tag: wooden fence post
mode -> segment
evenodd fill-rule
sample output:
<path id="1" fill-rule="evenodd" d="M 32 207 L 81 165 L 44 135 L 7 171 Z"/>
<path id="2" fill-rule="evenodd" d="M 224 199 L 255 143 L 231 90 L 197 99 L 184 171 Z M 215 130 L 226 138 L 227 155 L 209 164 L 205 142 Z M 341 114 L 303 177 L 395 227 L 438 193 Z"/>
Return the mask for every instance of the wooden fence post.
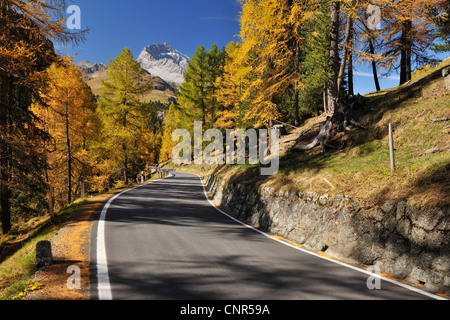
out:
<path id="1" fill-rule="evenodd" d="M 393 124 L 389 123 L 389 140 L 390 156 L 391 174 L 393 175 L 395 171 L 395 151 L 394 147 L 393 130 L 392 125 Z"/>

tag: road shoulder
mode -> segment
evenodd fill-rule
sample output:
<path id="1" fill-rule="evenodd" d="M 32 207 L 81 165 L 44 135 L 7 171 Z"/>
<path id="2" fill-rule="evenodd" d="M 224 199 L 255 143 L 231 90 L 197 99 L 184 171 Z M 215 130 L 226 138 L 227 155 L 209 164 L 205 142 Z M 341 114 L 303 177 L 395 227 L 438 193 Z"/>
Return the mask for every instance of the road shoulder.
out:
<path id="1" fill-rule="evenodd" d="M 51 240 L 54 259 L 54 264 L 48 267 L 44 267 L 40 269 L 32 276 L 31 281 L 42 284 L 41 290 L 31 292 L 26 296 L 26 300 L 90 300 L 90 265 L 91 233 L 97 213 L 104 203 L 114 195 L 124 190 L 118 190 L 94 197 L 88 200 L 71 219 Z M 79 271 L 80 277 L 80 284 L 79 288 L 73 288 L 77 283 L 72 281 Z"/>

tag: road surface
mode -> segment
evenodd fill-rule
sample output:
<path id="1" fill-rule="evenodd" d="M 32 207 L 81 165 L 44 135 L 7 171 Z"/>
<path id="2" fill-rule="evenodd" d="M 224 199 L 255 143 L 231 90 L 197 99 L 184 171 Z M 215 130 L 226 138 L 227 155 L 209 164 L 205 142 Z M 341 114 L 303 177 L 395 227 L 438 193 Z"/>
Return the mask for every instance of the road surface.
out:
<path id="1" fill-rule="evenodd" d="M 383 299 L 394 300 L 435 298 L 418 291 L 414 291 L 389 281 L 381 280 L 381 290 L 369 290 L 367 286 L 368 274 L 286 245 L 233 220 L 216 209 L 206 198 L 201 180 L 198 176 L 176 172 L 174 176 L 139 187 L 118 195 L 106 204 L 93 231 L 92 261 L 95 267 L 91 292 L 94 299 L 133 300 L 324 300 Z"/>

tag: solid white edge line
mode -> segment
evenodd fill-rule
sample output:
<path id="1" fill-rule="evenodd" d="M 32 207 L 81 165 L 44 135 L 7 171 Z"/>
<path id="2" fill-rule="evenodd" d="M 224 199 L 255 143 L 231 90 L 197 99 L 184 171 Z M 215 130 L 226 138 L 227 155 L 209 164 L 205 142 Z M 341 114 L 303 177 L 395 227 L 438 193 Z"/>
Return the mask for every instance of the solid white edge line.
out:
<path id="1" fill-rule="evenodd" d="M 112 300 L 112 293 L 110 284 L 108 267 L 107 260 L 105 237 L 105 229 L 106 215 L 109 208 L 113 201 L 123 194 L 136 189 L 174 176 L 171 174 L 167 177 L 163 178 L 141 185 L 125 190 L 111 197 L 104 207 L 99 218 L 97 230 L 97 245 L 96 249 L 97 253 L 96 258 L 97 275 L 98 293 L 98 299 L 107 301 L 108 300 Z"/>
<path id="2" fill-rule="evenodd" d="M 216 206 L 210 199 L 205 188 L 202 177 L 196 174 L 195 175 L 199 177 L 203 188 L 204 194 L 208 202 L 218 211 L 227 217 L 236 222 L 254 231 L 255 231 L 272 240 L 300 251 L 317 257 L 340 265 L 357 271 L 368 275 L 375 278 L 378 278 L 417 293 L 430 297 L 437 300 L 449 300 L 445 298 L 425 291 L 397 281 L 374 273 L 330 258 L 323 256 L 317 254 L 317 253 L 298 247 L 279 239 L 274 238 L 268 234 L 258 229 L 235 218 L 225 212 Z"/>

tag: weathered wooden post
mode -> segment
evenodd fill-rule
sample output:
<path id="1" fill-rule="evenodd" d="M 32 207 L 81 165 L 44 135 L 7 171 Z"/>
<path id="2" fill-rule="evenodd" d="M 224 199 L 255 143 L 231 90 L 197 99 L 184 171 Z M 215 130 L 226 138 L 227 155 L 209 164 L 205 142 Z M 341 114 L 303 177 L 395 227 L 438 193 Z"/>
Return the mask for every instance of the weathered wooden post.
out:
<path id="1" fill-rule="evenodd" d="M 394 147 L 393 130 L 392 125 L 393 124 L 389 123 L 389 141 L 390 155 L 391 173 L 392 174 L 394 174 L 395 170 L 395 151 Z"/>

